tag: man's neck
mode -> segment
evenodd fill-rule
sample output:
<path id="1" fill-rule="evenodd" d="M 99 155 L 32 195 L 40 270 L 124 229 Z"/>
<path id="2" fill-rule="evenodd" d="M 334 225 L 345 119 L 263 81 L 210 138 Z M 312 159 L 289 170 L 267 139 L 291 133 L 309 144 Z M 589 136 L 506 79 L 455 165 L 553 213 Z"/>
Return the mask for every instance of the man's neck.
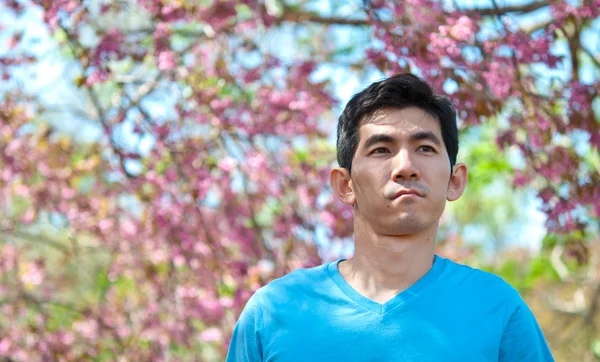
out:
<path id="1" fill-rule="evenodd" d="M 353 257 L 339 264 L 339 272 L 349 284 L 358 292 L 368 298 L 379 303 L 384 303 L 411 286 L 427 273 L 433 265 L 436 228 L 435 232 L 400 237 L 390 236 L 355 234 L 355 252 Z"/>

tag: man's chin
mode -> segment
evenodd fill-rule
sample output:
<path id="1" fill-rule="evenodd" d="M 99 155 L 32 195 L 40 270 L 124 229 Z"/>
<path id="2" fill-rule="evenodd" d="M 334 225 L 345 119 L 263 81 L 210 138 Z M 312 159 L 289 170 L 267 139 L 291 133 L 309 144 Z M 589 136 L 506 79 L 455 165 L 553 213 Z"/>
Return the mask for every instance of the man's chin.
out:
<path id="1" fill-rule="evenodd" d="M 393 225 L 389 225 L 385 227 L 389 232 L 390 235 L 403 236 L 422 232 L 427 229 L 427 225 L 420 218 L 412 216 L 403 218 L 397 219 L 393 222 Z"/>

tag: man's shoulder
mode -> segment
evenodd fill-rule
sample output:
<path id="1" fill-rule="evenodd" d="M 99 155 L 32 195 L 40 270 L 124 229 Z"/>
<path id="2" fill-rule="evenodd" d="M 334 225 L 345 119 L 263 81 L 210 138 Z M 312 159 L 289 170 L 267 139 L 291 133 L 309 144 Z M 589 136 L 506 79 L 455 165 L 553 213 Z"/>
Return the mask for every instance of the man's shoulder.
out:
<path id="1" fill-rule="evenodd" d="M 447 273 L 448 277 L 452 279 L 458 284 L 463 286 L 473 292 L 481 292 L 487 295 L 493 295 L 497 297 L 503 297 L 517 300 L 521 298 L 517 290 L 500 276 L 491 272 L 472 266 L 460 263 L 447 259 L 446 261 L 449 273 Z"/>
<path id="2" fill-rule="evenodd" d="M 299 286 L 304 287 L 310 282 L 315 282 L 322 281 L 327 275 L 327 268 L 329 263 L 325 263 L 314 267 L 297 269 L 279 278 L 273 280 L 263 287 L 265 290 L 287 288 L 291 288 Z"/>
<path id="3" fill-rule="evenodd" d="M 318 266 L 307 268 L 299 268 L 283 276 L 273 280 L 260 288 L 256 291 L 252 298 L 255 303 L 265 304 L 282 303 L 288 302 L 302 294 L 305 294 L 312 290 L 319 288 L 319 284 L 323 283 L 329 278 L 327 268 L 330 263 L 326 263 Z"/>

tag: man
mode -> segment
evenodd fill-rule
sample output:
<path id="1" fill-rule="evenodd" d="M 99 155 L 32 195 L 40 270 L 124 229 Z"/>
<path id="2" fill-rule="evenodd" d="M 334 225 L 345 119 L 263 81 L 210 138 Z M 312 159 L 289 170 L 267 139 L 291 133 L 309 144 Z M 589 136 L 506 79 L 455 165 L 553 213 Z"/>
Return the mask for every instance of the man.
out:
<path id="1" fill-rule="evenodd" d="M 461 197 L 467 182 L 467 167 L 457 162 L 458 140 L 455 109 L 448 98 L 434 94 L 428 84 L 413 75 L 402 74 L 374 83 L 351 99 L 338 120 L 338 167 L 331 171 L 330 184 L 337 197 L 354 209 L 354 256 L 312 268 L 294 271 L 258 290 L 249 301 L 240 317 L 233 335 L 228 356 L 228 362 L 257 361 L 273 362 L 316 361 L 508 361 L 554 361 L 536 320 L 516 290 L 495 275 L 455 263 L 434 254 L 436 235 L 446 200 L 453 201 Z"/>

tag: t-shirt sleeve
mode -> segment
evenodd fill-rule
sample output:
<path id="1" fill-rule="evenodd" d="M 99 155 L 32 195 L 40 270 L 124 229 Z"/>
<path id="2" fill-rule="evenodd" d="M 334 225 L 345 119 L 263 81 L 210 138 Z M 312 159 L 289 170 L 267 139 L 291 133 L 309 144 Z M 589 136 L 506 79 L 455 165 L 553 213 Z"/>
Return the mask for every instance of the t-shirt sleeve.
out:
<path id="1" fill-rule="evenodd" d="M 516 307 L 513 308 L 501 339 L 499 362 L 515 362 L 519 361 L 536 362 L 549 362 L 554 360 L 541 329 L 533 314 L 521 297 L 517 294 Z"/>
<path id="2" fill-rule="evenodd" d="M 260 335 L 262 320 L 261 308 L 255 294 L 247 303 L 238 320 L 233 333 L 227 356 L 227 362 L 259 362 L 263 361 L 262 344 Z"/>

